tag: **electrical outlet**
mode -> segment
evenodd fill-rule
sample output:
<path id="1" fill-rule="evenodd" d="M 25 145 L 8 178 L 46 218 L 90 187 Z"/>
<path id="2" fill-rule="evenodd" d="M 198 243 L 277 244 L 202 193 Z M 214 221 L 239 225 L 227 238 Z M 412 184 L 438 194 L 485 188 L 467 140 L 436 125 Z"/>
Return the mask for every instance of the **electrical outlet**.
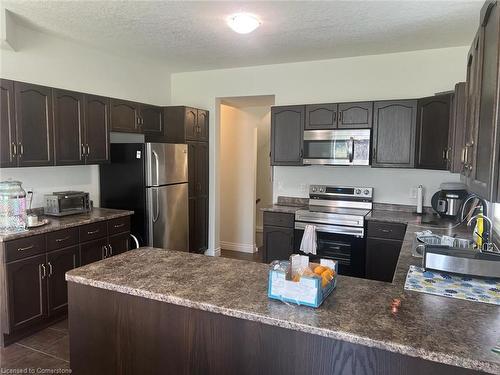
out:
<path id="1" fill-rule="evenodd" d="M 417 197 L 417 189 L 416 187 L 412 187 L 411 189 L 410 187 L 409 194 L 409 198 L 416 199 Z"/>

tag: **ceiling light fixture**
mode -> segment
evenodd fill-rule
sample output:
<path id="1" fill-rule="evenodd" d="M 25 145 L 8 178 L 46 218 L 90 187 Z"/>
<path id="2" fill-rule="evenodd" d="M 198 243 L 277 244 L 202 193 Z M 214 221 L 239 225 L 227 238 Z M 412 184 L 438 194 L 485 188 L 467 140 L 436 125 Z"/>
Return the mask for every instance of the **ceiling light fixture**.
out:
<path id="1" fill-rule="evenodd" d="M 227 20 L 229 27 L 234 31 L 241 34 L 245 34 L 249 33 L 253 31 L 258 27 L 259 27 L 261 23 L 259 19 L 255 15 L 247 13 L 238 13 L 230 16 Z"/>

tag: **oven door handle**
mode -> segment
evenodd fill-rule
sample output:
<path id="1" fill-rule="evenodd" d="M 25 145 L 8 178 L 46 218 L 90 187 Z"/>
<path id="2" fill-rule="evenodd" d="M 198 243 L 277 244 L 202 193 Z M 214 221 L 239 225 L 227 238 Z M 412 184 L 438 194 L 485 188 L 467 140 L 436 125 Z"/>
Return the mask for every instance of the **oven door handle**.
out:
<path id="1" fill-rule="evenodd" d="M 362 228 L 345 227 L 341 226 L 329 225 L 324 225 L 312 223 L 295 222 L 295 229 L 301 230 L 305 230 L 306 225 L 313 225 L 316 227 L 316 231 L 318 232 L 338 234 L 352 235 L 358 237 L 364 237 L 364 229 Z"/>

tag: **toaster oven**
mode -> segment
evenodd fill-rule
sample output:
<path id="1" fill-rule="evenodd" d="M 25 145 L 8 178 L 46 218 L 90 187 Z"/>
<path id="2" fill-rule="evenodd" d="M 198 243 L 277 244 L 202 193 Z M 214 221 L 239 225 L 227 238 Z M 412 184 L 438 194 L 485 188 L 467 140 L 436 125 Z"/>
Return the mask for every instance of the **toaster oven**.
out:
<path id="1" fill-rule="evenodd" d="M 64 216 L 68 215 L 86 213 L 91 211 L 91 205 L 89 195 L 89 193 L 81 191 L 64 191 L 60 192 L 54 192 L 51 194 L 45 196 L 45 200 L 44 211 L 45 215 L 56 216 Z"/>

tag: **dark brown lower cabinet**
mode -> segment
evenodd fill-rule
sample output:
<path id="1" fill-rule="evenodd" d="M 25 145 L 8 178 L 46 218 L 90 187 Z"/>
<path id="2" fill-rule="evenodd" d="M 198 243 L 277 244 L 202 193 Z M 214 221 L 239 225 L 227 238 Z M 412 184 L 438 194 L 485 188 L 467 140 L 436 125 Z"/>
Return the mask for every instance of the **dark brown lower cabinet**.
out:
<path id="1" fill-rule="evenodd" d="M 47 290 L 43 268 L 45 261 L 45 254 L 23 259 L 6 264 L 6 282 L 8 306 L 9 320 L 8 327 L 4 327 L 4 333 L 9 333 L 15 330 L 21 329 L 41 322 L 47 314 L 47 305 L 46 300 Z"/>
<path id="2" fill-rule="evenodd" d="M 263 231 L 263 239 L 265 251 L 265 257 L 267 264 L 274 260 L 287 260 L 293 252 L 294 236 L 294 228 L 288 228 L 269 226 L 264 226 Z"/>
<path id="3" fill-rule="evenodd" d="M 52 315 L 60 313 L 62 314 L 67 312 L 67 283 L 65 279 L 65 273 L 70 270 L 76 268 L 78 265 L 78 246 L 73 246 L 68 248 L 51 252 L 47 254 L 47 268 L 48 302 L 48 314 Z"/>
<path id="4" fill-rule="evenodd" d="M 123 232 L 125 233 L 116 234 L 118 235 L 109 236 L 108 243 L 109 250 L 110 252 L 110 256 L 115 255 L 117 255 L 127 251 L 130 249 L 130 244 L 129 240 L 130 236 L 129 232 Z"/>
<path id="5" fill-rule="evenodd" d="M 367 238 L 366 255 L 366 278 L 381 281 L 392 282 L 399 255 L 402 245 L 402 241 L 396 240 L 373 238 Z"/>
<path id="6" fill-rule="evenodd" d="M 104 259 L 105 255 L 105 248 L 104 248 L 107 244 L 107 240 L 108 239 L 104 238 L 99 239 L 87 242 L 80 245 L 80 262 L 81 266 L 82 266 Z"/>
<path id="7" fill-rule="evenodd" d="M 207 250 L 208 246 L 208 197 L 196 197 L 192 198 L 189 198 L 189 244 L 190 252 L 203 253 Z"/>

